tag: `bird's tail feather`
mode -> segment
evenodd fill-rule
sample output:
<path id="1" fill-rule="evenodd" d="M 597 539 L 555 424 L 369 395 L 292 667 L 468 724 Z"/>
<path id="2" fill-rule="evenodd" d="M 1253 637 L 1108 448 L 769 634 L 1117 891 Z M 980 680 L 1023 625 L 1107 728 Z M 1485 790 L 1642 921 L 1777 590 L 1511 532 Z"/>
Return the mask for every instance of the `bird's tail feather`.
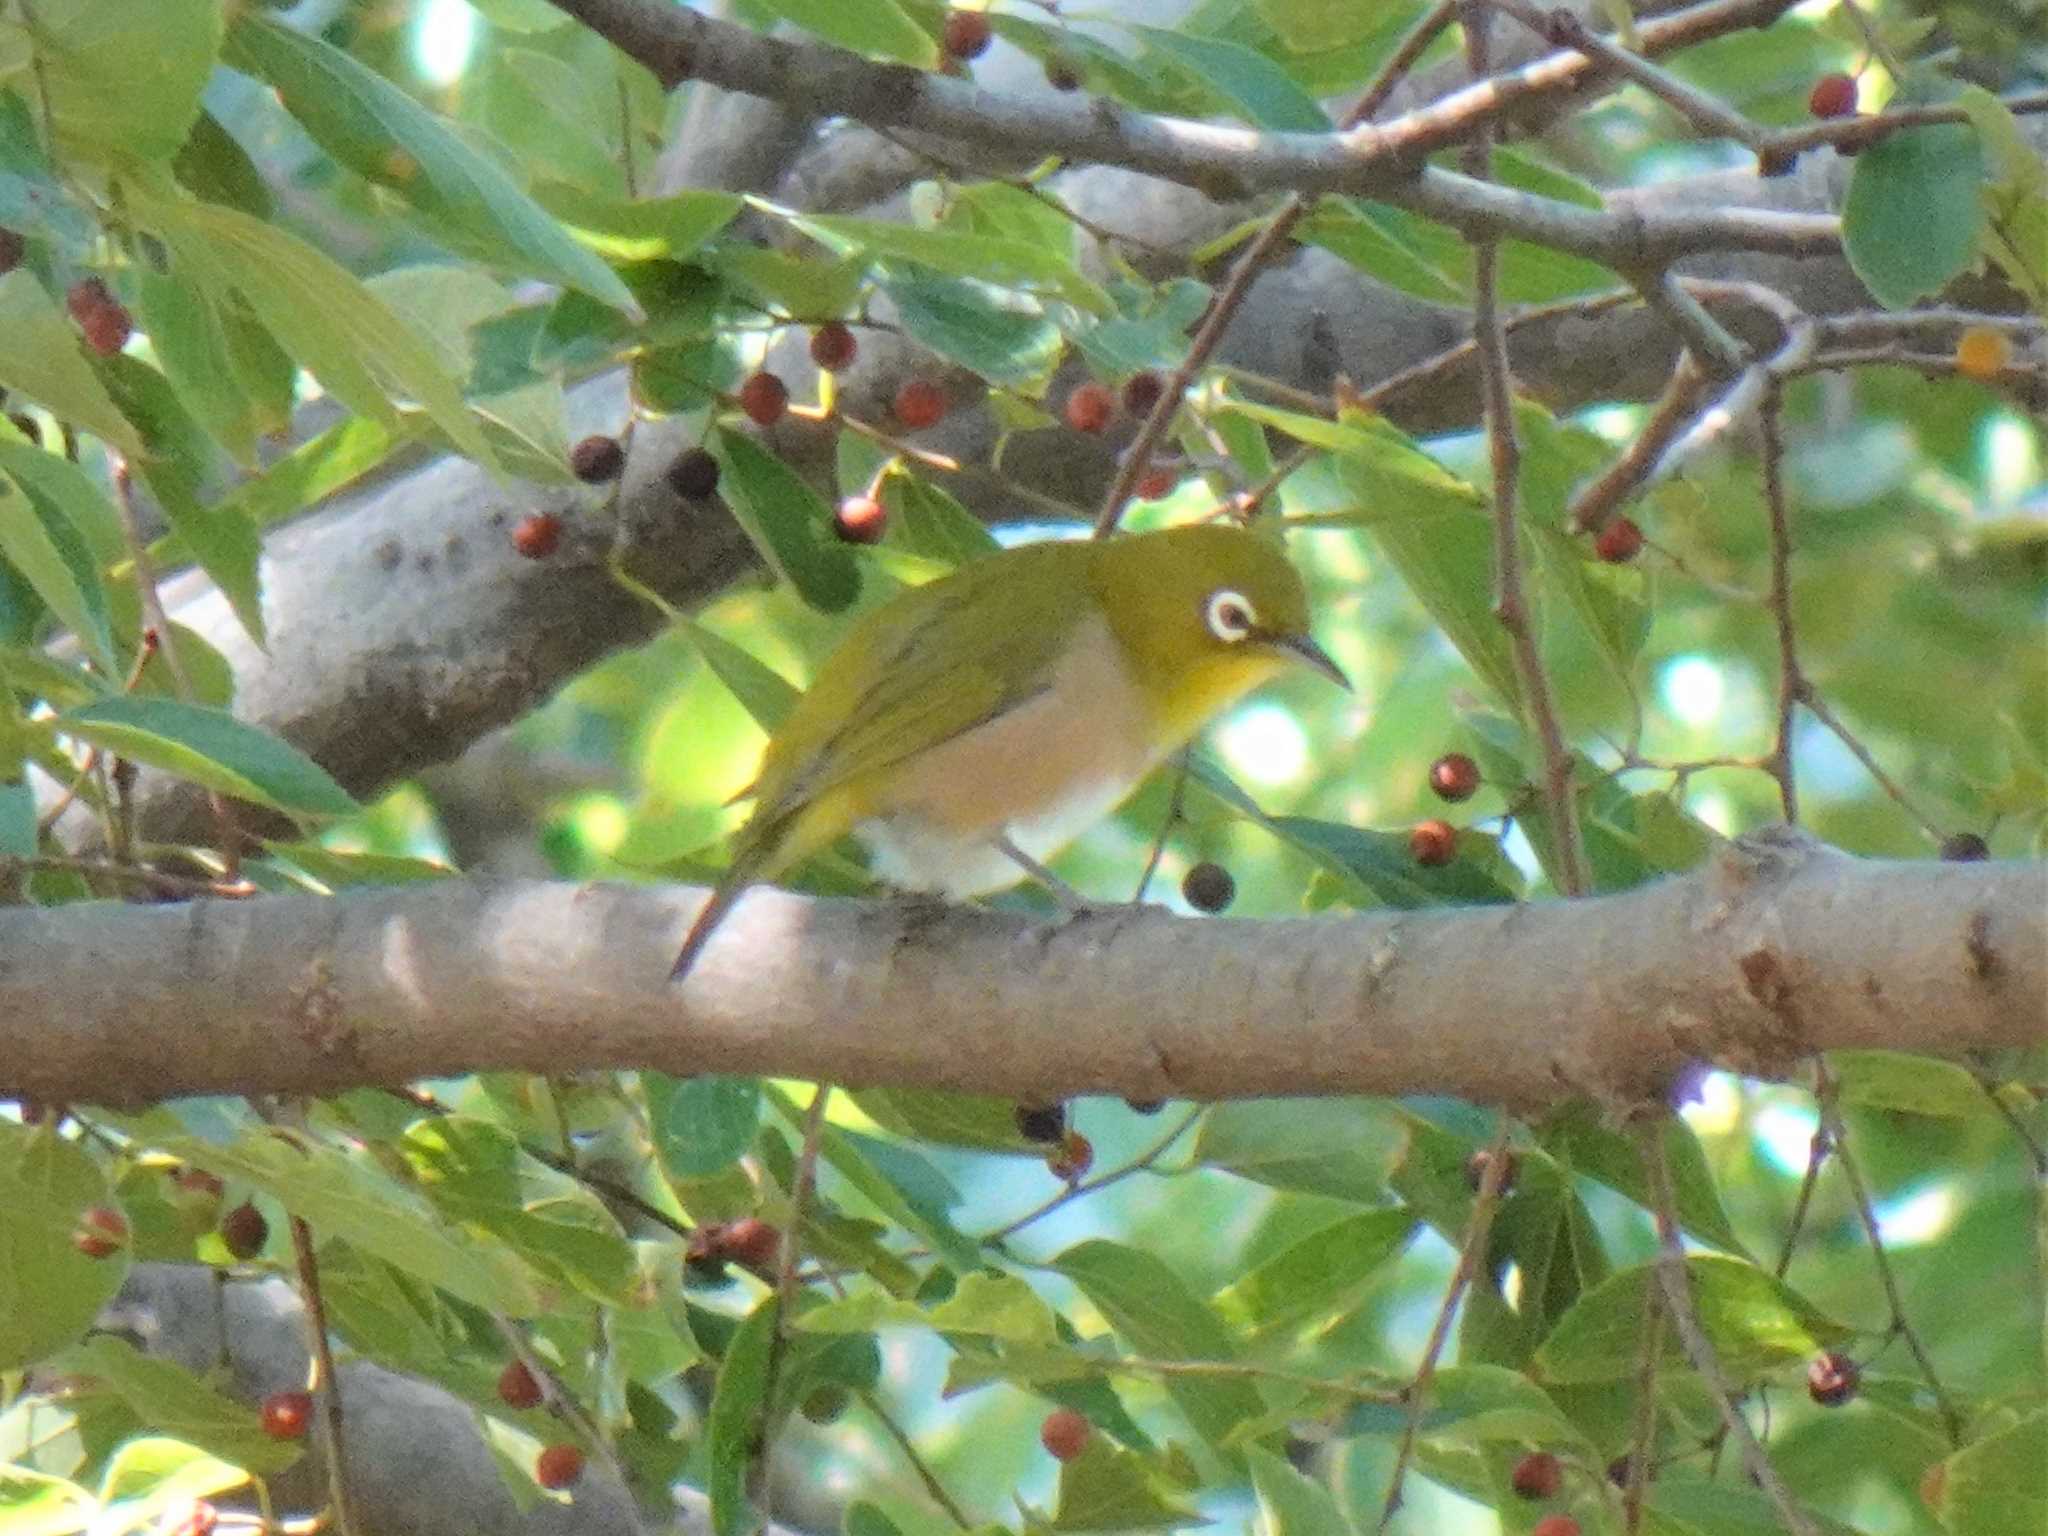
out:
<path id="1" fill-rule="evenodd" d="M 731 863 L 689 928 L 670 974 L 670 984 L 680 984 L 691 970 L 700 952 L 745 891 L 764 876 L 773 848 L 773 840 L 761 840 L 736 849 Z"/>

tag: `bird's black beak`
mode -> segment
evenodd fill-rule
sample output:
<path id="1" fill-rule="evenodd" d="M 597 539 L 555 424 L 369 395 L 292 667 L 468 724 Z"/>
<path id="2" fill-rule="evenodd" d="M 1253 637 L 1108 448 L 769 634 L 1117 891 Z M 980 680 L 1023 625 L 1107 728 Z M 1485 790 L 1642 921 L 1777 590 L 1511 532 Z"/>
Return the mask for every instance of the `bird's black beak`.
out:
<path id="1" fill-rule="evenodd" d="M 1274 636 L 1274 643 L 1346 691 L 1352 691 L 1352 686 L 1346 676 L 1325 650 L 1308 633 Z"/>

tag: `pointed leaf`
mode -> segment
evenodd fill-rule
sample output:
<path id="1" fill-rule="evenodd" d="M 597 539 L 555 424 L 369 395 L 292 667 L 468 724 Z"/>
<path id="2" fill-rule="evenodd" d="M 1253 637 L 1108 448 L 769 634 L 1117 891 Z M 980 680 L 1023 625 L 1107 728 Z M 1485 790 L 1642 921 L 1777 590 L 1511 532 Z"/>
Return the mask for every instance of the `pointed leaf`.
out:
<path id="1" fill-rule="evenodd" d="M 850 549 L 831 532 L 832 509 L 795 471 L 742 432 L 721 428 L 713 434 L 709 445 L 721 464 L 720 492 L 770 568 L 793 585 L 806 603 L 826 613 L 838 612 L 854 602 L 860 587 L 860 569 Z"/>
<path id="2" fill-rule="evenodd" d="M 361 808 L 320 766 L 289 744 L 218 709 L 168 699 L 127 696 L 102 699 L 57 717 L 59 730 L 210 789 L 290 813 L 317 816 L 346 816 Z"/>
<path id="3" fill-rule="evenodd" d="M 124 418 L 80 350 L 80 338 L 28 268 L 18 268 L 0 279 L 0 372 L 0 385 L 42 404 L 54 416 L 102 439 L 125 456 L 138 457 L 145 451 L 135 428 Z"/>

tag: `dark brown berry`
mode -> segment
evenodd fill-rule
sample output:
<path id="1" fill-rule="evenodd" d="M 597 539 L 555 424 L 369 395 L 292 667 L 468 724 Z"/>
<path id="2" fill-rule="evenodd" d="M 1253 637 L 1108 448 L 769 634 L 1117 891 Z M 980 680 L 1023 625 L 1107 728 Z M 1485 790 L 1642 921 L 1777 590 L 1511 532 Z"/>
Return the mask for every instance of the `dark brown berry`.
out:
<path id="1" fill-rule="evenodd" d="M 26 238 L 12 228 L 0 227 L 0 275 L 13 271 L 20 263 L 26 252 Z"/>
<path id="2" fill-rule="evenodd" d="M 1618 564 L 1630 562 L 1640 553 L 1644 542 L 1641 530 L 1634 521 L 1626 517 L 1617 517 L 1610 521 L 1596 536 L 1594 546 L 1596 554 L 1601 561 Z"/>
<path id="3" fill-rule="evenodd" d="M 1067 92 L 1079 89 L 1082 83 L 1082 76 L 1071 62 L 1061 58 L 1051 58 L 1046 61 L 1044 67 L 1045 78 L 1049 86 L 1058 91 Z"/>
<path id="4" fill-rule="evenodd" d="M 220 1177 L 206 1170 L 187 1166 L 178 1168 L 173 1176 L 173 1182 L 180 1191 L 187 1194 L 217 1200 L 224 1194 L 224 1184 Z M 154 649 L 154 645 L 148 645 L 146 640 L 146 648 Z"/>
<path id="5" fill-rule="evenodd" d="M 304 1391 L 291 1390 L 272 1393 L 263 1400 L 260 1407 L 261 1426 L 266 1435 L 278 1440 L 295 1440 L 303 1437 L 310 1425 L 313 1403 L 311 1395 Z"/>
<path id="6" fill-rule="evenodd" d="M 850 365 L 857 354 L 857 341 L 851 329 L 843 323 L 835 320 L 822 325 L 812 333 L 809 345 L 810 356 L 817 367 L 827 371 L 842 370 Z"/>
<path id="7" fill-rule="evenodd" d="M 753 373 L 741 384 L 737 399 L 742 410 L 756 425 L 766 428 L 774 425 L 786 412 L 789 398 L 787 387 L 777 374 L 763 370 Z"/>
<path id="8" fill-rule="evenodd" d="M 133 334 L 132 320 L 127 310 L 117 302 L 110 301 L 106 306 L 91 311 L 79 319 L 80 327 L 88 347 L 99 355 L 110 356 L 121 351 Z"/>
<path id="9" fill-rule="evenodd" d="M 75 322 L 83 324 L 89 315 L 117 302 L 103 279 L 95 274 L 73 282 L 66 291 L 65 300 L 67 310 Z"/>
<path id="10" fill-rule="evenodd" d="M 843 499 L 835 511 L 833 522 L 835 532 L 840 539 L 850 543 L 871 544 L 878 542 L 887 532 L 887 511 L 880 502 L 869 496 L 854 496 Z"/>
<path id="11" fill-rule="evenodd" d="M 1079 1456 L 1090 1438 L 1092 1427 L 1084 1416 L 1070 1408 L 1059 1408 L 1048 1414 L 1041 1426 L 1041 1442 L 1048 1453 L 1060 1462 L 1068 1462 Z"/>
<path id="12" fill-rule="evenodd" d="M 561 519 L 549 513 L 532 513 L 521 519 L 513 530 L 512 539 L 515 550 L 523 557 L 534 560 L 545 559 L 555 552 L 561 540 L 563 525 Z"/>
<path id="13" fill-rule="evenodd" d="M 1158 372 L 1147 370 L 1134 375 L 1124 383 L 1122 394 L 1123 410 L 1132 417 L 1143 418 L 1148 417 L 1164 392 L 1165 382 Z"/>
<path id="14" fill-rule="evenodd" d="M 991 40 L 991 24 L 986 14 L 978 11 L 950 10 L 946 15 L 943 31 L 944 51 L 955 60 L 972 60 L 985 52 Z"/>
<path id="15" fill-rule="evenodd" d="M 1582 1536 L 1582 1527 L 1576 1518 L 1568 1514 L 1552 1513 L 1541 1518 L 1531 1527 L 1530 1536 Z"/>
<path id="16" fill-rule="evenodd" d="M 539 1405 L 544 1395 L 541 1385 L 527 1365 L 516 1357 L 505 1366 L 498 1379 L 496 1391 L 501 1400 L 509 1407 L 519 1410 L 530 1409 Z"/>
<path id="17" fill-rule="evenodd" d="M 95 1206 L 83 1212 L 72 1234 L 72 1244 L 77 1251 L 92 1259 L 106 1259 L 126 1246 L 129 1230 L 125 1215 L 111 1207 Z"/>
<path id="18" fill-rule="evenodd" d="M 1824 1352 L 1810 1363 L 1807 1373 L 1808 1394 L 1816 1404 L 1826 1407 L 1834 1407 L 1848 1401 L 1856 1394 L 1860 1381 L 1860 1369 L 1852 1359 L 1837 1352 Z"/>
<path id="19" fill-rule="evenodd" d="M 1164 1107 L 1164 1099 L 1127 1099 L 1125 1101 L 1128 1108 L 1134 1113 L 1148 1116 L 1156 1114 Z"/>
<path id="20" fill-rule="evenodd" d="M 729 1283 L 733 1278 L 727 1267 L 724 1246 L 724 1225 L 712 1223 L 699 1226 L 692 1231 L 685 1248 L 685 1263 L 689 1279 L 698 1284 L 719 1285 Z"/>
<path id="21" fill-rule="evenodd" d="M 1229 906 L 1235 895 L 1234 878 L 1224 866 L 1212 861 L 1204 861 L 1191 867 L 1183 878 L 1182 895 L 1188 905 L 1198 911 L 1211 914 L 1223 911 Z"/>
<path id="22" fill-rule="evenodd" d="M 1410 851 L 1417 863 L 1427 867 L 1440 867 L 1450 864 L 1456 858 L 1456 830 L 1448 823 L 1439 819 L 1429 819 L 1417 824 L 1410 832 Z"/>
<path id="23" fill-rule="evenodd" d="M 1076 431 L 1093 434 L 1101 432 L 1107 428 L 1115 414 L 1115 400 L 1108 388 L 1098 382 L 1090 381 L 1077 386 L 1067 397 L 1064 413 L 1068 425 Z"/>
<path id="24" fill-rule="evenodd" d="M 701 447 L 693 447 L 680 454 L 666 469 L 665 478 L 671 489 L 686 499 L 698 500 L 710 497 L 717 490 L 720 474 L 720 463 L 709 451 Z"/>
<path id="25" fill-rule="evenodd" d="M 1544 1500 L 1556 1496 L 1562 1484 L 1562 1467 L 1558 1457 L 1548 1452 L 1531 1452 L 1518 1459 L 1511 1473 L 1511 1486 L 1516 1495 L 1527 1500 Z"/>
<path id="26" fill-rule="evenodd" d="M 591 484 L 605 483 L 617 479 L 624 466 L 625 456 L 622 444 L 610 435 L 596 434 L 583 438 L 572 447 L 569 461 L 572 472 L 581 481 Z"/>
<path id="27" fill-rule="evenodd" d="M 841 1417 L 850 1403 L 850 1395 L 845 1387 L 829 1383 L 813 1390 L 801 1403 L 800 1410 L 806 1420 L 817 1425 L 829 1425 Z"/>
<path id="28" fill-rule="evenodd" d="M 1065 1135 L 1066 1121 L 1064 1105 L 1031 1105 L 1019 1104 L 1014 1111 L 1015 1121 L 1019 1135 L 1028 1142 L 1048 1145 L 1060 1142 Z"/>
<path id="29" fill-rule="evenodd" d="M 751 1269 L 760 1270 L 770 1267 L 776 1262 L 780 1252 L 781 1236 L 778 1229 L 771 1224 L 756 1217 L 747 1217 L 729 1224 L 724 1230 L 720 1248 L 724 1256 Z"/>
<path id="30" fill-rule="evenodd" d="M 220 1224 L 219 1233 L 229 1254 L 238 1261 L 248 1261 L 262 1252 L 268 1241 L 268 1221 L 253 1203 L 247 1201 L 226 1213 Z"/>
<path id="31" fill-rule="evenodd" d="M 1172 494 L 1179 483 L 1179 477 L 1175 469 L 1167 465 L 1153 464 L 1138 481 L 1134 493 L 1139 500 L 1160 500 Z"/>
<path id="32" fill-rule="evenodd" d="M 900 424 L 910 430 L 921 430 L 935 425 L 947 415 L 948 404 L 944 391 L 935 383 L 927 379 L 913 378 L 905 382 L 898 390 L 894 400 L 894 414 Z"/>
<path id="33" fill-rule="evenodd" d="M 1077 1182 L 1086 1175 L 1092 1165 L 1093 1151 L 1091 1141 L 1078 1131 L 1069 1130 L 1058 1145 L 1047 1157 L 1047 1169 L 1056 1177 L 1070 1184 Z"/>
<path id="34" fill-rule="evenodd" d="M 1481 1187 L 1491 1156 L 1489 1149 L 1478 1149 L 1469 1156 L 1465 1165 L 1466 1182 L 1471 1190 L 1477 1193 Z M 1505 1153 L 1504 1164 L 1498 1186 L 1498 1196 L 1504 1199 L 1513 1192 L 1519 1174 L 1519 1159 L 1511 1148 Z"/>
<path id="35" fill-rule="evenodd" d="M 1939 851 L 1941 859 L 1952 862 L 1970 862 L 1986 860 L 1990 857 L 1990 850 L 1985 839 L 1976 833 L 1963 832 L 1950 835 L 1942 840 Z"/>
<path id="36" fill-rule="evenodd" d="M 567 1443 L 556 1443 L 543 1448 L 537 1456 L 535 1466 L 535 1480 L 543 1489 L 560 1490 L 568 1487 L 580 1480 L 585 1464 L 584 1454 L 577 1446 Z"/>
<path id="37" fill-rule="evenodd" d="M 1857 111 L 1858 93 L 1856 82 L 1846 74 L 1832 73 L 1819 77 L 1814 83 L 1809 93 L 1808 104 L 1810 115 L 1820 119 L 1835 119 L 1852 115 Z"/>
<path id="38" fill-rule="evenodd" d="M 1478 765 L 1470 756 L 1462 753 L 1446 753 L 1431 764 L 1428 774 L 1429 786 L 1439 798 L 1455 803 L 1469 799 L 1477 790 L 1481 781 Z"/>

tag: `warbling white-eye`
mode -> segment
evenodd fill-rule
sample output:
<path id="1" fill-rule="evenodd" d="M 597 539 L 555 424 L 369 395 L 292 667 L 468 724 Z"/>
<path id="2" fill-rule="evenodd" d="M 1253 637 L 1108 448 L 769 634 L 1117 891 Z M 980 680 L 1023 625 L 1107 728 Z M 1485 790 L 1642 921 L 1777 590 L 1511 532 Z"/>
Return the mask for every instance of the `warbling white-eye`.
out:
<path id="1" fill-rule="evenodd" d="M 751 795 L 756 807 L 735 838 L 730 866 L 687 934 L 671 977 L 680 981 L 740 894 L 853 831 L 870 847 L 872 873 L 895 887 L 965 897 L 1007 887 L 1112 809 L 1158 764 L 1225 708 L 1293 663 L 1305 663 L 1345 687 L 1344 675 L 1310 636 L 1305 587 L 1276 542 L 1240 527 L 1199 524 L 1096 541 L 1039 542 L 998 552 L 891 599 L 855 624 L 769 740 Z"/>

